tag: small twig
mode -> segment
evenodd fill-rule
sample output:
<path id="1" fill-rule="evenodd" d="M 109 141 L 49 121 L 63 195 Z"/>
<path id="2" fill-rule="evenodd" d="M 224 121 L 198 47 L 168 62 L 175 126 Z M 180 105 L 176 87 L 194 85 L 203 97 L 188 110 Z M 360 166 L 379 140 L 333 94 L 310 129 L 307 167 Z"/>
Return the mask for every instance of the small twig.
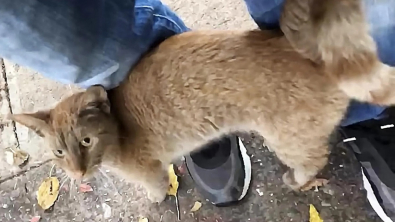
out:
<path id="1" fill-rule="evenodd" d="M 112 180 L 102 168 L 99 168 L 99 170 L 103 176 L 107 179 L 108 183 L 112 186 L 116 193 L 117 194 L 121 196 L 122 196 L 115 185 L 112 181 Z"/>
<path id="2" fill-rule="evenodd" d="M 179 222 L 180 220 L 180 216 L 181 218 L 180 212 L 180 208 L 178 198 L 178 194 L 176 194 L 175 197 L 176 206 L 177 214 L 177 218 Z"/>
<path id="3" fill-rule="evenodd" d="M 11 180 L 15 178 L 23 175 L 29 171 L 33 169 L 39 168 L 40 167 L 51 161 L 51 159 L 47 159 L 49 160 L 46 160 L 36 165 L 32 166 L 29 167 L 25 169 L 20 171 L 15 174 L 5 177 L 1 179 L 0 180 L 0 184 L 1 184 L 7 181 Z"/>
<path id="4" fill-rule="evenodd" d="M 15 152 L 14 148 L 10 147 L 5 148 L 7 149 L 13 153 L 14 154 L 16 154 L 16 150 Z"/>

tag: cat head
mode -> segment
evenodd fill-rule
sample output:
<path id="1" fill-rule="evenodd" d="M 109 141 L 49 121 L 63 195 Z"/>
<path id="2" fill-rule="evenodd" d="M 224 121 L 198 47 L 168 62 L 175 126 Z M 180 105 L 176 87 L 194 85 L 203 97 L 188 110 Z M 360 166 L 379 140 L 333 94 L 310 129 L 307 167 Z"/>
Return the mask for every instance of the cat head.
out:
<path id="1" fill-rule="evenodd" d="M 97 168 L 101 163 L 104 155 L 106 151 L 118 145 L 118 132 L 116 120 L 111 115 L 110 110 L 110 106 L 105 89 L 100 86 L 92 86 L 84 92 L 80 92 L 72 95 L 57 104 L 53 109 L 31 113 L 15 114 L 10 116 L 11 119 L 35 131 L 39 136 L 43 137 L 53 156 L 53 161 L 71 177 L 75 179 L 81 179 L 90 176 Z"/>

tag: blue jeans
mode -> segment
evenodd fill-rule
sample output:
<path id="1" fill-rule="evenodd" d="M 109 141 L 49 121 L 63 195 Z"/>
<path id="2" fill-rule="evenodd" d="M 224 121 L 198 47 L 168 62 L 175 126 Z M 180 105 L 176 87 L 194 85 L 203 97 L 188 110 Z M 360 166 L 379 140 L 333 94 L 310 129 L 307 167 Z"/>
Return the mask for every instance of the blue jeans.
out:
<path id="1" fill-rule="evenodd" d="M 157 0 L 15 0 L 0 0 L 0 35 L 2 41 L 0 45 L 0 56 L 33 69 L 54 80 L 68 84 L 76 84 L 85 88 L 91 85 L 100 84 L 109 89 L 115 87 L 121 82 L 143 54 L 160 42 L 172 35 L 189 30 L 180 18 L 166 6 Z M 382 61 L 390 65 L 395 65 L 395 18 L 395 0 L 385 0 L 379 1 L 365 0 L 368 19 L 372 29 L 372 35 L 378 44 L 379 52 Z M 278 21 L 283 0 L 245 0 L 251 16 L 260 28 L 265 29 L 278 28 Z M 377 117 L 385 108 L 353 102 L 342 124 L 346 125 Z"/>

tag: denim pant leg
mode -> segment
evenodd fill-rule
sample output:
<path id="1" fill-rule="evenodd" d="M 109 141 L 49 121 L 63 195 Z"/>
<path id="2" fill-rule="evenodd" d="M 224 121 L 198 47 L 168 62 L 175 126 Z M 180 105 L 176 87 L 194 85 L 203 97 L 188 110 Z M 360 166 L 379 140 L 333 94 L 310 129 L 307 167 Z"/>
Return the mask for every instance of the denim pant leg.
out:
<path id="1" fill-rule="evenodd" d="M 364 0 L 364 4 L 368 22 L 370 23 L 371 29 L 371 34 L 376 41 L 380 58 L 386 64 L 395 66 L 395 0 L 384 0 L 378 1 Z M 261 29 L 272 29 L 280 27 L 278 23 L 284 0 L 245 0 L 249 12 L 254 20 Z M 385 107 L 376 106 L 371 104 L 356 102 L 358 101 L 352 101 L 345 117 L 341 125 L 344 126 L 377 117 L 382 113 Z"/>
<path id="2" fill-rule="evenodd" d="M 158 0 L 36 0 L 0 0 L 0 34 L 2 42 L 0 46 L 0 56 L 37 71 L 49 78 L 67 84 L 73 83 L 85 88 L 95 84 L 100 84 L 109 89 L 117 86 L 126 76 L 131 68 L 143 54 L 156 44 L 170 36 L 188 30 L 184 23 L 166 6 Z"/>

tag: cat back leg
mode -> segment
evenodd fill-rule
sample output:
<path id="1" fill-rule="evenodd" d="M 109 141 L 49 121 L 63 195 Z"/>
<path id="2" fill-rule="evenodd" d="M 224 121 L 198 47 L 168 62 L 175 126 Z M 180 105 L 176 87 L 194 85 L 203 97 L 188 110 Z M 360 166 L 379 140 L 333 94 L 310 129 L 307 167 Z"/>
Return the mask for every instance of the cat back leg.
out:
<path id="1" fill-rule="evenodd" d="M 299 134 L 288 132 L 283 132 L 281 137 L 275 136 L 267 139 L 272 151 L 273 151 L 282 163 L 286 165 L 289 169 L 283 176 L 284 183 L 294 190 L 298 190 L 315 178 L 315 177 L 324 167 L 327 164 L 329 152 L 328 144 L 329 132 L 326 136 L 324 132 L 317 135 L 318 130 L 313 133 L 305 132 Z M 306 136 L 311 134 L 311 137 Z"/>
<path id="2" fill-rule="evenodd" d="M 299 143 L 295 143 L 285 149 L 276 150 L 276 154 L 283 163 L 289 167 L 288 171 L 283 175 L 283 179 L 284 183 L 294 190 L 298 190 L 299 189 L 315 178 L 318 173 L 324 168 L 328 161 L 329 150 L 327 143 L 327 139 L 313 139 L 309 141 Z"/>

